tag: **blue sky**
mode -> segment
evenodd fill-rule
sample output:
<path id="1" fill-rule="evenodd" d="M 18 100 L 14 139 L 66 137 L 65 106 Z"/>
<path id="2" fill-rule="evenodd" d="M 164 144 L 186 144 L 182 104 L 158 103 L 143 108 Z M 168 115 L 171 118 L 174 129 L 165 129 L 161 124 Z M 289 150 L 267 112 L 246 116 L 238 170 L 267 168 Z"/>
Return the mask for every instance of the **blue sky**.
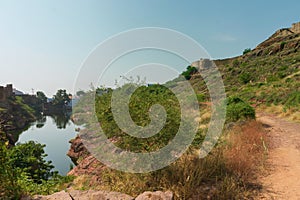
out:
<path id="1" fill-rule="evenodd" d="M 268 37 L 279 28 L 288 27 L 295 22 L 300 21 L 299 9 L 300 1 L 260 1 L 256 0 L 248 1 L 218 1 L 214 0 L 208 1 L 140 0 L 64 1 L 37 1 L 28 1 L 0 0 L 0 85 L 12 82 L 17 89 L 30 93 L 32 87 L 35 91 L 43 90 L 48 96 L 52 96 L 58 88 L 64 88 L 71 92 L 76 77 L 82 63 L 92 50 L 101 42 L 111 36 L 130 29 L 144 27 L 160 27 L 174 29 L 191 37 L 201 44 L 213 58 L 225 58 L 240 55 L 245 48 L 253 48 Z"/>

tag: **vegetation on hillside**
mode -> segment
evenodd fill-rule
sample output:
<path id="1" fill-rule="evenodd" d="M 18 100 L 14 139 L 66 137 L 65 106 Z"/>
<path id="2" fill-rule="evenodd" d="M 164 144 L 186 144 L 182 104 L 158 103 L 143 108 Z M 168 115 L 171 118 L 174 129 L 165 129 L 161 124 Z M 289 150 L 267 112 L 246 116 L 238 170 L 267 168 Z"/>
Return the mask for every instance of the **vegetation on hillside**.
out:
<path id="1" fill-rule="evenodd" d="M 78 186 L 75 179 L 74 187 L 80 189 L 97 189 L 117 191 L 123 192 L 134 196 L 146 190 L 172 190 L 175 195 L 175 199 L 204 198 L 210 197 L 220 199 L 236 199 L 252 195 L 253 178 L 252 180 L 241 171 L 244 170 L 248 172 L 257 170 L 263 164 L 257 162 L 242 169 L 236 165 L 240 162 L 231 160 L 233 146 L 254 143 L 258 149 L 246 149 L 249 155 L 255 154 L 264 155 L 265 150 L 263 146 L 265 140 L 262 129 L 258 123 L 250 121 L 255 118 L 254 109 L 244 101 L 236 97 L 227 99 L 229 107 L 228 112 L 228 122 L 236 122 L 242 120 L 246 120 L 243 126 L 235 125 L 242 129 L 238 135 L 241 139 L 235 143 L 231 143 L 228 138 L 238 133 L 227 131 L 219 141 L 214 150 L 204 159 L 200 159 L 198 150 L 205 137 L 210 118 L 210 106 L 205 103 L 206 99 L 204 94 L 198 92 L 197 97 L 201 112 L 201 117 L 198 131 L 192 144 L 184 155 L 174 163 L 160 170 L 154 172 L 143 174 L 134 174 L 122 172 L 104 167 L 101 173 L 101 180 L 91 185 L 88 177 L 77 178 L 80 182 Z M 134 86 L 131 84 L 126 84 L 114 90 L 108 89 L 96 95 L 95 96 L 95 107 L 97 117 L 106 136 L 114 142 L 114 144 L 123 149 L 134 152 L 150 152 L 155 151 L 165 146 L 177 133 L 181 118 L 180 107 L 177 99 L 171 90 L 163 85 L 140 86 L 132 95 L 130 99 L 129 108 L 130 116 L 137 125 L 144 127 L 150 123 L 149 110 L 153 104 L 159 104 L 163 106 L 167 114 L 166 123 L 159 133 L 149 138 L 139 138 L 133 137 L 122 131 L 115 122 L 111 106 L 112 93 L 120 91 L 130 92 Z M 80 120 L 80 113 L 83 118 L 87 119 L 85 105 L 93 97 L 92 92 L 86 92 L 74 109 L 76 118 Z M 248 141 L 247 131 L 250 127 L 248 126 L 253 126 L 257 134 L 252 136 L 253 140 Z M 243 157 L 247 153 L 243 151 L 243 155 L 239 155 L 239 152 L 235 152 L 236 156 Z M 245 161 L 253 162 L 245 157 Z M 85 121 L 88 128 L 88 121 Z M 243 177 L 238 175 L 243 173 Z"/>

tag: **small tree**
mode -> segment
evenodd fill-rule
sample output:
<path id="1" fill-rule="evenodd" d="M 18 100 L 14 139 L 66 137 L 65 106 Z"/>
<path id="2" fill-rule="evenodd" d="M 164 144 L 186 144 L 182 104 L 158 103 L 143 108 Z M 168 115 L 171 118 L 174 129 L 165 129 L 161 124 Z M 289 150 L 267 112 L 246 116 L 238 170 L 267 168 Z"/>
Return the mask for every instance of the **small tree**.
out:
<path id="1" fill-rule="evenodd" d="M 247 54 L 247 53 L 251 52 L 251 48 L 247 48 L 243 51 L 243 55 Z"/>
<path id="2" fill-rule="evenodd" d="M 46 103 L 47 102 L 47 98 L 45 94 L 41 91 L 37 91 L 36 95 L 38 99 L 40 99 L 42 103 Z"/>
<path id="3" fill-rule="evenodd" d="M 55 95 L 53 97 L 53 104 L 56 105 L 64 105 L 68 104 L 71 100 L 70 95 L 71 97 L 71 94 L 67 94 L 66 90 L 60 89 L 59 89 Z"/>

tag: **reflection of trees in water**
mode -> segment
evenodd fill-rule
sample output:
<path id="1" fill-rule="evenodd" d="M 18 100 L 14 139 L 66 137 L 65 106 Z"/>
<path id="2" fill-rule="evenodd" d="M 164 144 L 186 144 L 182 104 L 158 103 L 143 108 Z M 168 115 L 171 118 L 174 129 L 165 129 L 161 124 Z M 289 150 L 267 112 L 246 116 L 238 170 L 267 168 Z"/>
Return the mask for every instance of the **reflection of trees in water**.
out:
<path id="1" fill-rule="evenodd" d="M 63 113 L 61 114 L 51 115 L 50 117 L 52 118 L 58 129 L 64 129 L 68 126 L 66 125 L 70 125 L 70 119 L 71 113 Z"/>
<path id="2" fill-rule="evenodd" d="M 36 123 L 36 128 L 41 128 L 45 125 L 46 121 L 46 116 L 43 116 L 39 118 Z"/>

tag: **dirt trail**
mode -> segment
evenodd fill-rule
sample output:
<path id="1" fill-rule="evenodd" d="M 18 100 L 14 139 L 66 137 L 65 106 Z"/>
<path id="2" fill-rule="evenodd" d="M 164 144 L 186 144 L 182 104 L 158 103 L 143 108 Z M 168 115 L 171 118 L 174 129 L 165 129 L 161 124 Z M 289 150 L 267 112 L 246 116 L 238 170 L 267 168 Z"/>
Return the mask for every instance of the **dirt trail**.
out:
<path id="1" fill-rule="evenodd" d="M 259 199 L 282 199 L 295 200 L 300 199 L 300 123 L 290 122 L 270 114 L 262 113 L 258 113 L 257 117 L 259 121 L 263 123 L 267 130 L 269 130 L 269 135 L 273 146 L 269 150 L 269 162 L 270 166 L 267 172 L 266 171 L 267 175 L 261 178 L 261 182 L 263 187 L 263 191 Z"/>

